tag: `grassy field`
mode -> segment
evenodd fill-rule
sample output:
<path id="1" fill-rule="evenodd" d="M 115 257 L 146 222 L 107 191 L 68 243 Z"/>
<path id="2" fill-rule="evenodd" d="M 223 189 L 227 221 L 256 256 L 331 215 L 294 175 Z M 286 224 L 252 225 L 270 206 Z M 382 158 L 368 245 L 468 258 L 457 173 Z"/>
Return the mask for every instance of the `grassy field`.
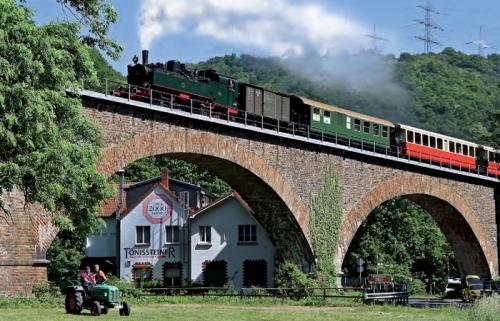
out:
<path id="1" fill-rule="evenodd" d="M 233 321 L 313 321 L 329 320 L 342 321 L 383 321 L 394 320 L 415 321 L 419 320 L 426 321 L 458 321 L 467 320 L 467 311 L 459 309 L 419 309 L 399 307 L 383 306 L 332 307 L 312 307 L 281 305 L 264 306 L 266 305 L 194 304 L 144 303 L 132 306 L 132 314 L 125 320 L 168 320 L 189 321 L 193 320 L 214 321 L 228 320 Z M 0 312 L 0 320 L 16 321 L 34 320 L 38 321 L 47 320 L 62 320 L 66 321 L 77 320 L 89 320 L 88 310 L 80 315 L 67 315 L 62 308 L 37 307 L 27 308 L 15 308 L 1 307 Z M 119 315 L 117 310 L 110 310 L 109 314 L 98 318 L 102 320 L 124 320 Z"/>

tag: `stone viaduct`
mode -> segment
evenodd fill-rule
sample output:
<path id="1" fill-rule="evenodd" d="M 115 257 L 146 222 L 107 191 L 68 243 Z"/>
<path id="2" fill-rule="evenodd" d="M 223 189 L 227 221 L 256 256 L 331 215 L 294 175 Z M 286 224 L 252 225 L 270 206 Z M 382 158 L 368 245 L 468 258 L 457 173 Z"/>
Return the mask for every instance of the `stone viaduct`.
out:
<path id="1" fill-rule="evenodd" d="M 498 183 L 369 156 L 344 150 L 254 132 L 221 124 L 210 123 L 202 120 L 138 107 L 123 100 L 83 96 L 84 111 L 103 132 L 105 148 L 99 170 L 109 176 L 133 161 L 152 155 L 164 155 L 189 161 L 208 169 L 229 183 L 253 208 L 258 219 L 269 232 L 278 249 L 278 256 L 305 263 L 313 260 L 309 236 L 309 219 L 312 200 L 322 186 L 325 168 L 330 165 L 338 175 L 343 189 L 342 208 L 344 212 L 335 265 L 339 268 L 360 225 L 377 206 L 396 197 L 405 197 L 425 208 L 435 219 L 451 244 L 462 272 L 493 276 L 499 274 L 500 191 Z M 54 234 L 45 213 L 30 219 L 26 212 L 44 213 L 40 210 L 22 206 L 18 195 L 3 195 L 7 205 L 15 209 L 14 215 L 22 217 L 21 223 L 0 224 L 0 284 L 6 284 L 3 276 L 18 272 L 18 279 L 6 281 L 16 285 L 9 290 L 0 290 L 0 295 L 26 291 L 30 282 L 44 280 L 44 253 Z"/>

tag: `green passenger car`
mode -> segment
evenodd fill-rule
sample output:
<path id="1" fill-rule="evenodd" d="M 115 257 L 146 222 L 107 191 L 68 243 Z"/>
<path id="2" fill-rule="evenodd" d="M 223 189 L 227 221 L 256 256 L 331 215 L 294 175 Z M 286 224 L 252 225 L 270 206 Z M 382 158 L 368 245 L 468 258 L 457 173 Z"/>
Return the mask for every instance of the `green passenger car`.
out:
<path id="1" fill-rule="evenodd" d="M 390 147 L 391 143 L 391 133 L 394 129 L 394 124 L 385 120 L 361 114 L 343 109 L 330 105 L 304 98 L 301 98 L 304 104 L 310 107 L 310 125 L 311 131 L 318 132 L 322 132 L 326 134 L 336 134 L 340 136 L 352 139 L 357 141 L 375 145 L 382 148 Z"/>
<path id="2" fill-rule="evenodd" d="M 197 72 L 202 76 L 201 80 L 194 80 L 176 73 L 165 71 L 159 71 L 155 70 L 153 74 L 152 84 L 158 85 L 179 91 L 191 93 L 201 97 L 213 98 L 217 104 L 219 104 L 231 107 L 236 107 L 238 98 L 239 85 L 235 79 L 218 74 L 214 71 L 210 70 L 205 70 Z"/>

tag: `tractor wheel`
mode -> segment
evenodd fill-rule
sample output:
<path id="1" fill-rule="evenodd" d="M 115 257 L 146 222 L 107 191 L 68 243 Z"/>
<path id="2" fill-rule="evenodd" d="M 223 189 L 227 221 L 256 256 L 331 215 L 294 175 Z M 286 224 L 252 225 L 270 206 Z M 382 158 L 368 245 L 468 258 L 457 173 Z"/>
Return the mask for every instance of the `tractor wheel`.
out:
<path id="1" fill-rule="evenodd" d="M 75 292 L 67 294 L 65 301 L 65 308 L 67 313 L 72 314 L 77 314 L 81 313 L 83 305 L 83 298 L 82 293 L 78 292 Z"/>
<path id="2" fill-rule="evenodd" d="M 121 316 L 129 316 L 131 311 L 131 309 L 130 305 L 127 301 L 123 301 L 122 304 L 122 308 L 120 308 L 119 312 Z"/>
<path id="3" fill-rule="evenodd" d="M 92 301 L 90 306 L 91 314 L 91 315 L 96 316 L 100 316 L 101 312 L 101 306 L 99 302 L 97 301 Z"/>

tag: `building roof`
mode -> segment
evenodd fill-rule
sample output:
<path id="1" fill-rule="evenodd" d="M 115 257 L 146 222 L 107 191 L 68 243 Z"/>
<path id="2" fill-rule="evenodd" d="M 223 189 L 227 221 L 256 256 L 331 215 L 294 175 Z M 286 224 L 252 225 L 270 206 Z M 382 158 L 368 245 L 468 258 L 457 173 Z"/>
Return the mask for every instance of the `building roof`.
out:
<path id="1" fill-rule="evenodd" d="M 111 217 L 115 215 L 116 211 L 119 201 L 119 191 L 118 191 L 114 197 L 109 199 L 105 201 L 100 204 L 100 211 L 99 216 L 102 217 Z M 125 211 L 126 198 L 127 194 L 125 191 L 123 194 L 123 204 L 121 212 Z M 135 182 L 128 182 L 124 183 L 124 189 L 125 189 L 129 186 L 135 184 Z M 119 189 L 119 183 L 116 183 L 115 186 Z"/>
<path id="2" fill-rule="evenodd" d="M 176 195 L 169 190 L 165 185 L 160 182 L 156 183 L 144 193 L 132 204 L 127 208 L 124 208 L 120 215 L 120 220 L 122 219 L 126 216 L 134 209 L 145 199 L 158 187 L 162 188 L 163 190 L 177 202 L 183 206 L 182 204 Z"/>
<path id="3" fill-rule="evenodd" d="M 204 207 L 201 208 L 196 211 L 192 212 L 190 215 L 191 218 L 194 218 L 204 213 L 208 212 L 208 210 L 213 208 L 218 205 L 223 203 L 232 198 L 236 199 L 248 213 L 254 216 L 254 212 L 253 211 L 250 207 L 237 192 L 231 192 L 224 195 L 213 202 Z"/>

